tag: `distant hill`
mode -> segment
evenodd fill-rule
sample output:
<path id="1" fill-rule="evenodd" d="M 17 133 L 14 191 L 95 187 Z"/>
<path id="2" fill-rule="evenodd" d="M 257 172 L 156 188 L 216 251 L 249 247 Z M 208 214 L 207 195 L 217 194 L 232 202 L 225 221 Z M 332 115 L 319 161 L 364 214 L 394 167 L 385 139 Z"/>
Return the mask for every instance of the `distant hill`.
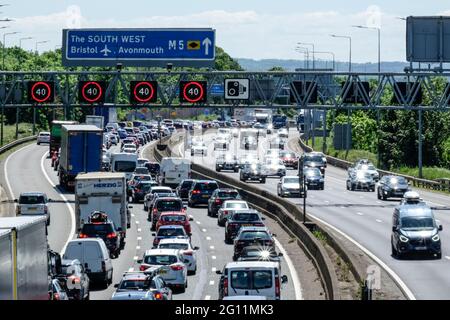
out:
<path id="1" fill-rule="evenodd" d="M 304 60 L 265 59 L 258 60 L 243 58 L 234 58 L 246 71 L 266 71 L 275 66 L 284 68 L 287 71 L 295 71 L 296 68 L 305 68 L 306 66 Z M 395 62 L 381 62 L 381 68 L 382 72 L 403 72 L 405 67 L 410 65 L 406 62 Z M 352 63 L 352 71 L 357 72 L 377 72 L 378 68 L 378 63 Z M 315 62 L 315 68 L 332 68 L 332 61 L 327 61 L 321 60 Z M 346 62 L 336 61 L 336 71 L 348 71 L 348 63 Z M 310 59 L 309 64 L 309 68 L 312 69 L 312 62 Z"/>

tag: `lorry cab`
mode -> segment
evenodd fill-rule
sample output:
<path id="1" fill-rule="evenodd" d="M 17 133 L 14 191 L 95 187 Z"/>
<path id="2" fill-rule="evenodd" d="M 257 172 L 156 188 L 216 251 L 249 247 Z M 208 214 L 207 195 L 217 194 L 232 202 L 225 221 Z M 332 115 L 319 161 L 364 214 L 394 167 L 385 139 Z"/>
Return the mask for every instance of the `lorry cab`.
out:
<path id="1" fill-rule="evenodd" d="M 279 300 L 281 297 L 281 284 L 289 281 L 286 275 L 281 276 L 279 272 L 279 266 L 277 262 L 253 261 L 241 261 L 229 263 L 224 267 L 223 271 L 218 270 L 216 273 L 221 275 L 219 283 L 219 299 L 232 296 L 262 296 L 272 300 Z"/>
<path id="2" fill-rule="evenodd" d="M 435 218 L 431 209 L 419 196 L 416 192 L 406 192 L 402 202 L 394 209 L 393 218 L 392 234 L 391 236 L 392 256 L 399 258 L 408 253 L 428 253 L 434 255 L 437 259 L 441 259 L 441 244 L 439 232 L 443 230 L 442 226 Z"/>
<path id="3" fill-rule="evenodd" d="M 114 172 L 124 172 L 127 180 L 131 179 L 131 177 L 137 166 L 137 162 L 138 156 L 137 154 L 129 153 L 113 153 L 111 156 L 111 171 Z"/>

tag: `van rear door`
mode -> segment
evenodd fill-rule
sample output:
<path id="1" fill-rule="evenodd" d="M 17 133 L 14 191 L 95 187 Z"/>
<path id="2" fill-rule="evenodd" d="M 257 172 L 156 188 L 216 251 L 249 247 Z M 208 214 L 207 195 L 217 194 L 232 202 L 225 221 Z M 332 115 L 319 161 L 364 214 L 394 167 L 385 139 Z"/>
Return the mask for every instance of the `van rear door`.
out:
<path id="1" fill-rule="evenodd" d="M 245 269 L 240 269 L 230 270 L 229 279 L 228 283 L 229 287 L 228 292 L 229 296 L 243 295 L 264 296 L 274 299 L 276 298 L 275 289 L 275 276 L 273 268 L 247 268 Z"/>
<path id="2" fill-rule="evenodd" d="M 85 241 L 84 244 L 84 262 L 88 264 L 87 269 L 89 269 L 91 273 L 95 273 L 102 272 L 102 265 L 103 257 L 99 243 L 96 241 Z"/>

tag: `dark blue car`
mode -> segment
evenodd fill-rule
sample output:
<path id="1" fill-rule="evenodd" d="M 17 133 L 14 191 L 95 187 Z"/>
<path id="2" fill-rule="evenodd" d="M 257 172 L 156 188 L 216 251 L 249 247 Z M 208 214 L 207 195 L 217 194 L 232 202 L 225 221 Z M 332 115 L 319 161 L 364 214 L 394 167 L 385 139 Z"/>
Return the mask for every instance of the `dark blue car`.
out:
<path id="1" fill-rule="evenodd" d="M 219 188 L 218 183 L 213 180 L 197 180 L 193 185 L 188 195 L 188 204 L 191 208 L 199 204 L 208 204 L 208 201 L 214 191 Z"/>
<path id="2" fill-rule="evenodd" d="M 127 134 L 126 130 L 122 129 L 118 129 L 118 134 L 120 139 L 124 139 L 127 138 L 128 134 Z"/>

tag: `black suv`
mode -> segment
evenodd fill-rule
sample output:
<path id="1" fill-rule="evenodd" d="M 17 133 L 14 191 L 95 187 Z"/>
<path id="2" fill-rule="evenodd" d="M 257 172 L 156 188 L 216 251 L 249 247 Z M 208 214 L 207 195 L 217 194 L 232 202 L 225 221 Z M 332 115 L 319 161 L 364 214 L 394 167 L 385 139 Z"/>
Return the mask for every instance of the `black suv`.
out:
<path id="1" fill-rule="evenodd" d="M 325 170 L 326 164 L 323 157 L 317 154 L 307 154 L 309 153 L 302 155 L 303 166 L 306 167 L 314 167 L 319 168 L 322 174 L 325 175 Z"/>
<path id="2" fill-rule="evenodd" d="M 208 201 L 214 191 L 220 187 L 217 182 L 213 180 L 197 180 L 193 185 L 191 190 L 189 192 L 188 200 L 188 204 L 191 208 L 198 204 L 208 204 Z"/>
<path id="3" fill-rule="evenodd" d="M 408 182 L 405 177 L 387 175 L 389 176 L 383 176 L 380 180 L 377 189 L 377 195 L 378 199 L 386 200 L 390 197 L 397 197 L 402 198 L 406 192 L 410 190 Z"/>
<path id="4" fill-rule="evenodd" d="M 261 164 L 257 163 L 253 163 L 251 164 L 245 164 L 241 170 L 240 171 L 240 180 L 246 182 L 249 180 L 254 181 L 258 181 L 261 183 L 265 183 L 266 181 L 266 177 L 263 171 L 263 167 Z"/>
<path id="5" fill-rule="evenodd" d="M 259 227 L 264 227 L 263 217 L 261 217 L 259 212 L 253 209 L 247 210 L 241 210 L 237 211 L 230 216 L 227 220 L 225 224 L 225 243 L 230 244 L 234 239 L 239 231 L 241 227 L 248 227 L 252 226 Z"/>
<path id="6" fill-rule="evenodd" d="M 241 198 L 239 193 L 236 189 L 228 188 L 221 188 L 215 190 L 208 201 L 208 206 L 207 215 L 210 216 L 217 216 L 219 210 L 224 202 L 224 201 L 229 200 L 240 200 Z"/>
<path id="7" fill-rule="evenodd" d="M 189 192 L 196 180 L 192 179 L 185 179 L 179 184 L 175 191 L 178 196 L 179 197 L 183 200 L 187 200 L 189 195 Z"/>
<path id="8" fill-rule="evenodd" d="M 65 288 L 68 295 L 69 299 L 78 300 L 89 300 L 90 296 L 90 292 L 89 288 L 90 282 L 88 275 L 87 275 L 83 266 L 78 259 L 72 260 L 65 260 L 65 259 L 61 261 L 61 270 L 62 274 L 58 275 L 58 279 L 61 283 L 65 283 Z"/>
<path id="9" fill-rule="evenodd" d="M 153 181 L 144 181 L 138 182 L 131 190 L 132 203 L 138 203 L 139 201 L 143 201 L 146 194 L 150 192 L 151 188 L 158 185 L 156 181 L 152 180 Z"/>
<path id="10" fill-rule="evenodd" d="M 216 160 L 216 170 L 217 172 L 221 172 L 223 170 L 231 170 L 237 173 L 239 170 L 239 161 L 235 155 L 224 154 L 220 154 Z"/>
<path id="11" fill-rule="evenodd" d="M 117 229 L 112 221 L 108 220 L 108 217 L 106 213 L 98 211 L 96 211 L 91 214 L 87 223 L 84 223 L 78 235 L 78 238 L 101 238 L 105 243 L 109 251 L 112 258 L 117 258 L 121 250 L 121 236 Z"/>

